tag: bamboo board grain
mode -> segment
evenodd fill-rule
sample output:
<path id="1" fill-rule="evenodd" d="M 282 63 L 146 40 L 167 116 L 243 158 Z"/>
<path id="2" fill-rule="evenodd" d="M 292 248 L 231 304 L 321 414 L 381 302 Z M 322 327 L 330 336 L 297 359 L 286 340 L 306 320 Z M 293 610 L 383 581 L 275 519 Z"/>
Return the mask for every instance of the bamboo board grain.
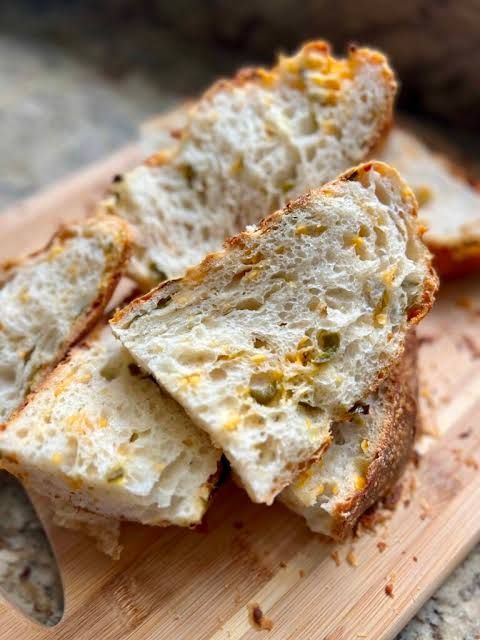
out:
<path id="1" fill-rule="evenodd" d="M 94 640 L 246 640 L 264 636 L 278 640 L 388 640 L 393 638 L 480 538 L 480 425 L 480 284 L 475 277 L 443 286 L 435 309 L 421 327 L 420 366 L 423 428 L 432 435 L 421 443 L 425 451 L 415 476 L 417 487 L 397 508 L 386 524 L 344 546 L 325 545 L 280 504 L 268 508 L 251 504 L 242 492 L 229 483 L 219 491 L 200 531 L 125 525 L 122 532 L 123 554 L 117 563 L 100 554 L 86 537 L 52 526 L 42 500 L 33 496 L 58 558 L 67 598 L 64 618 L 54 629 L 40 628 L 6 603 L 0 603 L 1 640 Z M 0 216 L 0 258 L 39 246 L 58 222 L 87 212 L 115 173 L 135 163 L 141 154 L 135 145 Z M 255 631 L 250 624 L 248 606 L 256 602 L 273 624 L 271 631 Z M 345 560 L 352 548 L 359 564 L 355 568 Z M 337 549 L 342 563 L 338 567 L 330 555 Z M 385 586 L 391 582 L 394 597 L 386 595 Z M 382 553 L 376 545 L 380 540 L 388 545 Z"/>

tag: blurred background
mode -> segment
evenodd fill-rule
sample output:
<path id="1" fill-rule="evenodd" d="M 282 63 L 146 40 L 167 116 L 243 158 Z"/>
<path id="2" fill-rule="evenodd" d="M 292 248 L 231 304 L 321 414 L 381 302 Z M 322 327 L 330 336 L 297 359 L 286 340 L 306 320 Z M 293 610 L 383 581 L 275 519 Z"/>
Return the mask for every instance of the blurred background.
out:
<path id="1" fill-rule="evenodd" d="M 339 55 L 350 42 L 376 46 L 388 54 L 401 82 L 399 108 L 434 145 L 445 149 L 480 179 L 480 98 L 480 0 L 401 0 L 395 3 L 378 0 L 205 0 L 201 3 L 187 0 L 18 0 L 0 3 L 0 211 L 138 138 L 141 123 L 203 90 L 216 76 L 231 74 L 237 67 L 252 64 L 271 64 L 278 52 L 293 51 L 304 39 L 321 37 L 330 41 Z M 53 559 L 28 501 L 18 486 L 5 475 L 0 475 L 0 583 L 14 600 L 42 622 L 54 623 L 61 615 L 62 595 Z M 477 623 L 480 598 L 480 552 L 478 548 L 401 634 L 402 640 L 460 638 L 455 634 L 459 618 Z"/>
<path id="2" fill-rule="evenodd" d="M 480 128 L 480 2 L 476 0 L 403 0 L 399 2 L 332 0 L 206 0 L 197 3 L 190 0 L 20 0 L 0 3 L 0 206 L 5 206 L 69 172 L 100 157 L 136 137 L 139 123 L 184 98 L 196 95 L 219 75 L 229 74 L 241 64 L 270 64 L 279 51 L 291 51 L 304 39 L 322 37 L 331 41 L 339 54 L 351 42 L 374 45 L 388 53 L 401 81 L 400 105 L 403 110 L 416 115 L 423 122 L 441 127 L 447 138 L 458 141 L 463 155 L 474 158 L 478 149 L 476 133 Z"/>

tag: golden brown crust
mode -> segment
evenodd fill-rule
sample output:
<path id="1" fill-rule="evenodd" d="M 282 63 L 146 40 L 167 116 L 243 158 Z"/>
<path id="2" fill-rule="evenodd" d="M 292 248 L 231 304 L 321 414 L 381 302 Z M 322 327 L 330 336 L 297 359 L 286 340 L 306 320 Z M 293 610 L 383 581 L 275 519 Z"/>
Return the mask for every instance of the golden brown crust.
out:
<path id="1" fill-rule="evenodd" d="M 58 363 L 64 358 L 66 353 L 85 336 L 100 319 L 126 267 L 132 248 L 132 240 L 129 226 L 125 221 L 108 216 L 101 216 L 97 219 L 110 226 L 115 226 L 115 240 L 112 246 L 112 250 L 107 254 L 104 275 L 98 289 L 96 298 L 92 302 L 88 311 L 80 316 L 73 326 L 70 333 L 59 350 L 54 360 L 39 369 L 32 384 L 31 393 L 22 402 L 9 418 L 9 421 L 13 419 L 33 394 L 40 389 L 49 377 L 49 373 L 53 371 Z M 34 260 L 43 254 L 47 253 L 55 242 L 61 242 L 72 237 L 71 227 L 61 227 L 52 237 L 45 247 L 27 256 L 12 260 L 0 266 L 3 271 L 5 279 L 0 279 L 0 286 L 14 276 L 16 270 L 28 262 Z M 7 425 L 1 424 L 0 429 L 4 430 Z"/>
<path id="2" fill-rule="evenodd" d="M 398 479 L 405 465 L 411 457 L 413 449 L 417 418 L 418 391 L 417 374 L 417 347 L 415 331 L 413 328 L 408 336 L 404 354 L 392 373 L 384 382 L 379 390 L 379 401 L 387 408 L 381 436 L 374 458 L 368 469 L 365 486 L 361 491 L 357 491 L 350 499 L 337 506 L 332 527 L 332 537 L 343 539 L 350 532 L 360 516 L 372 505 L 392 488 Z"/>
<path id="3" fill-rule="evenodd" d="M 198 102 L 189 106 L 188 113 L 194 112 L 197 105 L 202 102 L 212 100 L 215 95 L 221 92 L 230 92 L 237 88 L 242 88 L 250 84 L 260 85 L 267 88 L 275 86 L 285 72 L 285 67 L 298 59 L 301 67 L 302 60 L 313 55 L 324 59 L 325 65 L 328 70 L 333 76 L 340 76 L 347 71 L 354 72 L 357 67 L 362 64 L 368 64 L 381 66 L 384 80 L 388 89 L 385 108 L 379 119 L 376 135 L 372 136 L 369 146 L 365 154 L 366 159 L 381 143 L 385 138 L 392 125 L 394 101 L 397 89 L 397 81 L 386 57 L 379 52 L 368 48 L 358 48 L 352 44 L 348 49 L 348 57 L 340 59 L 331 56 L 331 46 L 325 41 L 318 40 L 304 43 L 293 57 L 286 58 L 280 57 L 276 65 L 269 70 L 261 67 L 252 67 L 240 69 L 231 79 L 222 78 L 213 83 L 209 89 L 199 98 Z M 166 149 L 149 157 L 144 163 L 149 166 L 159 166 L 169 162 L 174 154 L 173 149 Z M 177 130 L 176 137 L 181 139 L 183 131 Z"/>

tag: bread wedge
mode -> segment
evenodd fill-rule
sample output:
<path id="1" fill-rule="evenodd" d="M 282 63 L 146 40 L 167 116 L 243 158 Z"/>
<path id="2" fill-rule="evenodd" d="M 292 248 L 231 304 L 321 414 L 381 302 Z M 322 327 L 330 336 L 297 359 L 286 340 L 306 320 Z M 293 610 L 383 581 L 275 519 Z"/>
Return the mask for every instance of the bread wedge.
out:
<path id="1" fill-rule="evenodd" d="M 97 322 L 110 298 L 128 260 L 131 243 L 128 227 L 122 220 L 107 216 L 99 216 L 77 224 L 60 229 L 45 248 L 27 257 L 6 263 L 0 267 L 0 425 L 4 424 L 12 413 L 75 342 Z"/>
<path id="2" fill-rule="evenodd" d="M 157 384 L 135 364 L 107 325 L 95 331 L 84 344 L 73 349 L 65 361 L 54 370 L 36 392 L 30 396 L 25 406 L 15 414 L 0 435 L 1 465 L 42 495 L 107 518 L 130 520 L 148 524 L 189 526 L 198 523 L 205 512 L 216 477 L 221 455 L 212 445 L 207 435 L 195 426 L 177 403 L 161 391 Z"/>
<path id="3" fill-rule="evenodd" d="M 411 457 L 416 428 L 418 392 L 417 387 L 416 340 L 413 331 L 407 340 L 405 352 L 375 393 L 353 406 L 345 420 L 333 423 L 331 429 L 333 440 L 321 460 L 307 467 L 294 482 L 280 494 L 279 500 L 294 511 L 304 517 L 310 529 L 338 540 L 345 538 L 363 513 L 393 487 L 406 463 Z"/>
<path id="4" fill-rule="evenodd" d="M 471 185 L 459 170 L 442 157 L 432 152 L 415 136 L 399 128 L 394 128 L 388 136 L 380 155 L 381 159 L 397 168 L 413 189 L 419 203 L 419 219 L 427 228 L 424 238 L 435 257 L 434 265 L 441 276 L 456 276 L 480 269 L 480 191 Z"/>
<path id="5" fill-rule="evenodd" d="M 227 241 L 223 251 L 210 255 L 181 279 L 169 281 L 118 312 L 111 322 L 114 331 L 140 365 L 151 373 L 223 450 L 253 501 L 268 503 L 329 445 L 331 421 L 342 419 L 355 402 L 375 390 L 388 367 L 400 357 L 408 328 L 429 311 L 437 285 L 429 254 L 417 230 L 415 197 L 396 171 L 383 163 L 367 163 L 347 172 L 334 181 L 294 201 L 262 221 L 258 228 L 252 228 Z"/>
<path id="6" fill-rule="evenodd" d="M 306 45 L 293 57 L 281 58 L 273 69 L 245 69 L 230 80 L 218 81 L 193 107 L 176 145 L 153 156 L 138 168 L 115 180 L 112 197 L 103 203 L 103 208 L 128 221 L 135 228 L 135 249 L 130 268 L 132 276 L 143 286 L 148 288 L 166 278 L 182 275 L 187 267 L 195 264 L 209 252 L 219 250 L 225 238 L 238 232 L 307 190 L 322 184 L 366 158 L 390 125 L 396 84 L 384 55 L 368 49 L 351 48 L 346 59 L 332 58 L 327 43 L 313 42 Z"/>

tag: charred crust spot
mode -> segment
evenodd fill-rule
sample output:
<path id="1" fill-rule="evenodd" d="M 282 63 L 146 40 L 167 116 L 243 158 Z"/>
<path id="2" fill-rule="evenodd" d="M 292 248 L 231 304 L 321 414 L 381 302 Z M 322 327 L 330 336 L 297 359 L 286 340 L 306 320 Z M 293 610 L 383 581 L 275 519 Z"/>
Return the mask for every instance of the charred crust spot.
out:
<path id="1" fill-rule="evenodd" d="M 122 181 L 123 180 L 123 176 L 120 174 L 115 174 L 112 180 L 113 183 L 118 183 Z"/>

